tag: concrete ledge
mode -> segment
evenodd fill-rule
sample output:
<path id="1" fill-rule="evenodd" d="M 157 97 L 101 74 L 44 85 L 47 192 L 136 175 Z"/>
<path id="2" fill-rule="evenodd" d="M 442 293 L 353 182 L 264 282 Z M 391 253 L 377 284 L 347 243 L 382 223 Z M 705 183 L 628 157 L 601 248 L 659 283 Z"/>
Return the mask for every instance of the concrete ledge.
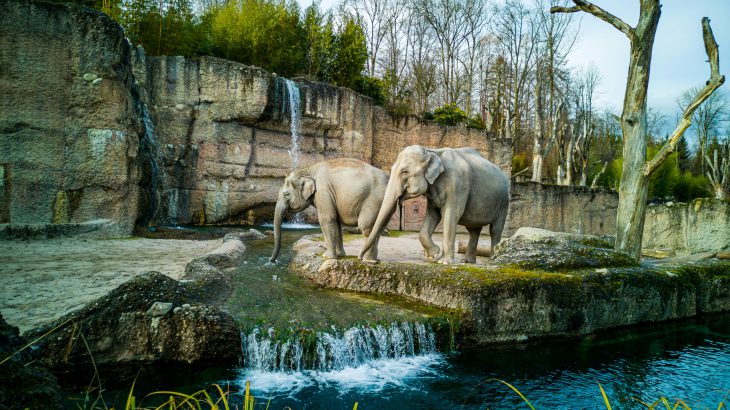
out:
<path id="1" fill-rule="evenodd" d="M 709 260 L 679 265 L 663 265 L 630 267 L 586 268 L 553 272 L 495 265 L 461 265 L 447 266 L 435 264 L 390 262 L 370 265 L 353 258 L 326 260 L 321 256 L 322 244 L 310 238 L 303 238 L 294 248 L 297 253 L 290 267 L 299 274 L 322 286 L 364 292 L 404 296 L 427 304 L 463 311 L 465 319 L 462 324 L 469 329 L 465 342 L 478 345 L 498 342 L 521 341 L 537 337 L 582 335 L 605 329 L 642 323 L 684 318 L 704 313 L 730 311 L 730 261 Z"/>

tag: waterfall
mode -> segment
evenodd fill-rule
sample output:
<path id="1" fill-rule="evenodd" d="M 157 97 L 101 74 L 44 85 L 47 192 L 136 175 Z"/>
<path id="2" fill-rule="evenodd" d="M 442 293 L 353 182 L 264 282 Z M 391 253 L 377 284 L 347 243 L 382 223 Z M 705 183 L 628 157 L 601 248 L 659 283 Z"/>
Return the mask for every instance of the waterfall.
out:
<path id="1" fill-rule="evenodd" d="M 340 370 L 361 365 L 379 359 L 397 359 L 402 357 L 436 353 L 435 335 L 430 327 L 421 323 L 393 323 L 387 326 L 357 326 L 340 333 L 319 332 L 314 339 L 301 336 L 284 341 L 275 340 L 273 328 L 264 334 L 258 329 L 243 337 L 244 364 L 247 369 L 272 372 L 297 371 L 308 369 L 323 371 Z"/>
<path id="2" fill-rule="evenodd" d="M 295 82 L 289 79 L 284 79 L 287 88 L 290 116 L 291 144 L 289 151 L 292 164 L 292 170 L 296 169 L 299 164 L 300 151 L 299 142 L 299 128 L 301 115 L 300 102 L 300 92 Z"/>
<path id="3" fill-rule="evenodd" d="M 142 222 L 145 224 L 155 221 L 161 205 L 160 189 L 164 188 L 164 172 L 161 172 L 162 159 L 160 155 L 160 148 L 147 105 L 140 100 L 138 108 L 141 111 L 144 128 L 144 133 L 143 137 L 140 141 L 140 154 L 148 164 L 149 168 L 149 185 L 147 189 L 149 199 L 148 209 L 145 214 Z"/>
<path id="4" fill-rule="evenodd" d="M 288 150 L 292 165 L 292 170 L 297 169 L 301 152 L 299 144 L 299 129 L 301 116 L 300 97 L 299 89 L 294 81 L 288 79 L 284 79 L 287 89 L 290 118 L 291 144 L 289 151 Z M 304 225 L 305 223 L 300 213 L 295 213 L 292 219 L 292 223 L 299 225 Z"/>

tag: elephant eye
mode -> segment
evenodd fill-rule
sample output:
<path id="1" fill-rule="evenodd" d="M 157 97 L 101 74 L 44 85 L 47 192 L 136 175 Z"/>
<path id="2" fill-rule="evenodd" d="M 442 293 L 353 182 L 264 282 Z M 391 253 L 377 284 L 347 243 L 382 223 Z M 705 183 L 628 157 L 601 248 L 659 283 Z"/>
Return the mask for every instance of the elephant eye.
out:
<path id="1" fill-rule="evenodd" d="M 401 175 L 405 175 L 409 173 L 408 172 L 406 169 L 402 169 L 400 172 Z"/>
<path id="2" fill-rule="evenodd" d="M 286 192 L 282 195 L 286 198 L 287 198 L 291 197 L 291 193 L 287 192 Z"/>

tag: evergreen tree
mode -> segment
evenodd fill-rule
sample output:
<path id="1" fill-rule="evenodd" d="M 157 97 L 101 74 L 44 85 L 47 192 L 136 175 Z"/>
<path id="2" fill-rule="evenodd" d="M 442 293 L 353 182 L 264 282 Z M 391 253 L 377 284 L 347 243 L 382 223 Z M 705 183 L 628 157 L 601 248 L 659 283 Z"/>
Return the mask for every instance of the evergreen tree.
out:
<path id="1" fill-rule="evenodd" d="M 362 29 L 352 18 L 346 17 L 337 34 L 335 42 L 335 58 L 332 73 L 332 81 L 340 86 L 354 88 L 363 74 L 368 54 L 364 34 Z"/>
<path id="2" fill-rule="evenodd" d="M 679 166 L 679 169 L 683 172 L 689 171 L 692 165 L 692 160 L 688 145 L 684 136 L 684 134 L 678 142 L 676 148 L 677 157 Z"/>

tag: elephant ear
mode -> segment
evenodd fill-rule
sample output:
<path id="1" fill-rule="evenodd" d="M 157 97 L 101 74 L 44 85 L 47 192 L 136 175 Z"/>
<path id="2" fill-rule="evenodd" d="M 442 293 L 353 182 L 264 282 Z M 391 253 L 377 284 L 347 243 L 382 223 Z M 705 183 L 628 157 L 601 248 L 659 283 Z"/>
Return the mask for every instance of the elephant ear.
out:
<path id="1" fill-rule="evenodd" d="M 313 179 L 308 177 L 302 177 L 300 181 L 300 191 L 303 198 L 307 200 L 313 195 L 316 189 L 315 183 Z"/>
<path id="2" fill-rule="evenodd" d="M 425 177 L 429 184 L 433 184 L 440 174 L 444 171 L 444 167 L 440 157 L 431 151 L 426 151 L 428 157 L 428 161 L 425 173 Z"/>

